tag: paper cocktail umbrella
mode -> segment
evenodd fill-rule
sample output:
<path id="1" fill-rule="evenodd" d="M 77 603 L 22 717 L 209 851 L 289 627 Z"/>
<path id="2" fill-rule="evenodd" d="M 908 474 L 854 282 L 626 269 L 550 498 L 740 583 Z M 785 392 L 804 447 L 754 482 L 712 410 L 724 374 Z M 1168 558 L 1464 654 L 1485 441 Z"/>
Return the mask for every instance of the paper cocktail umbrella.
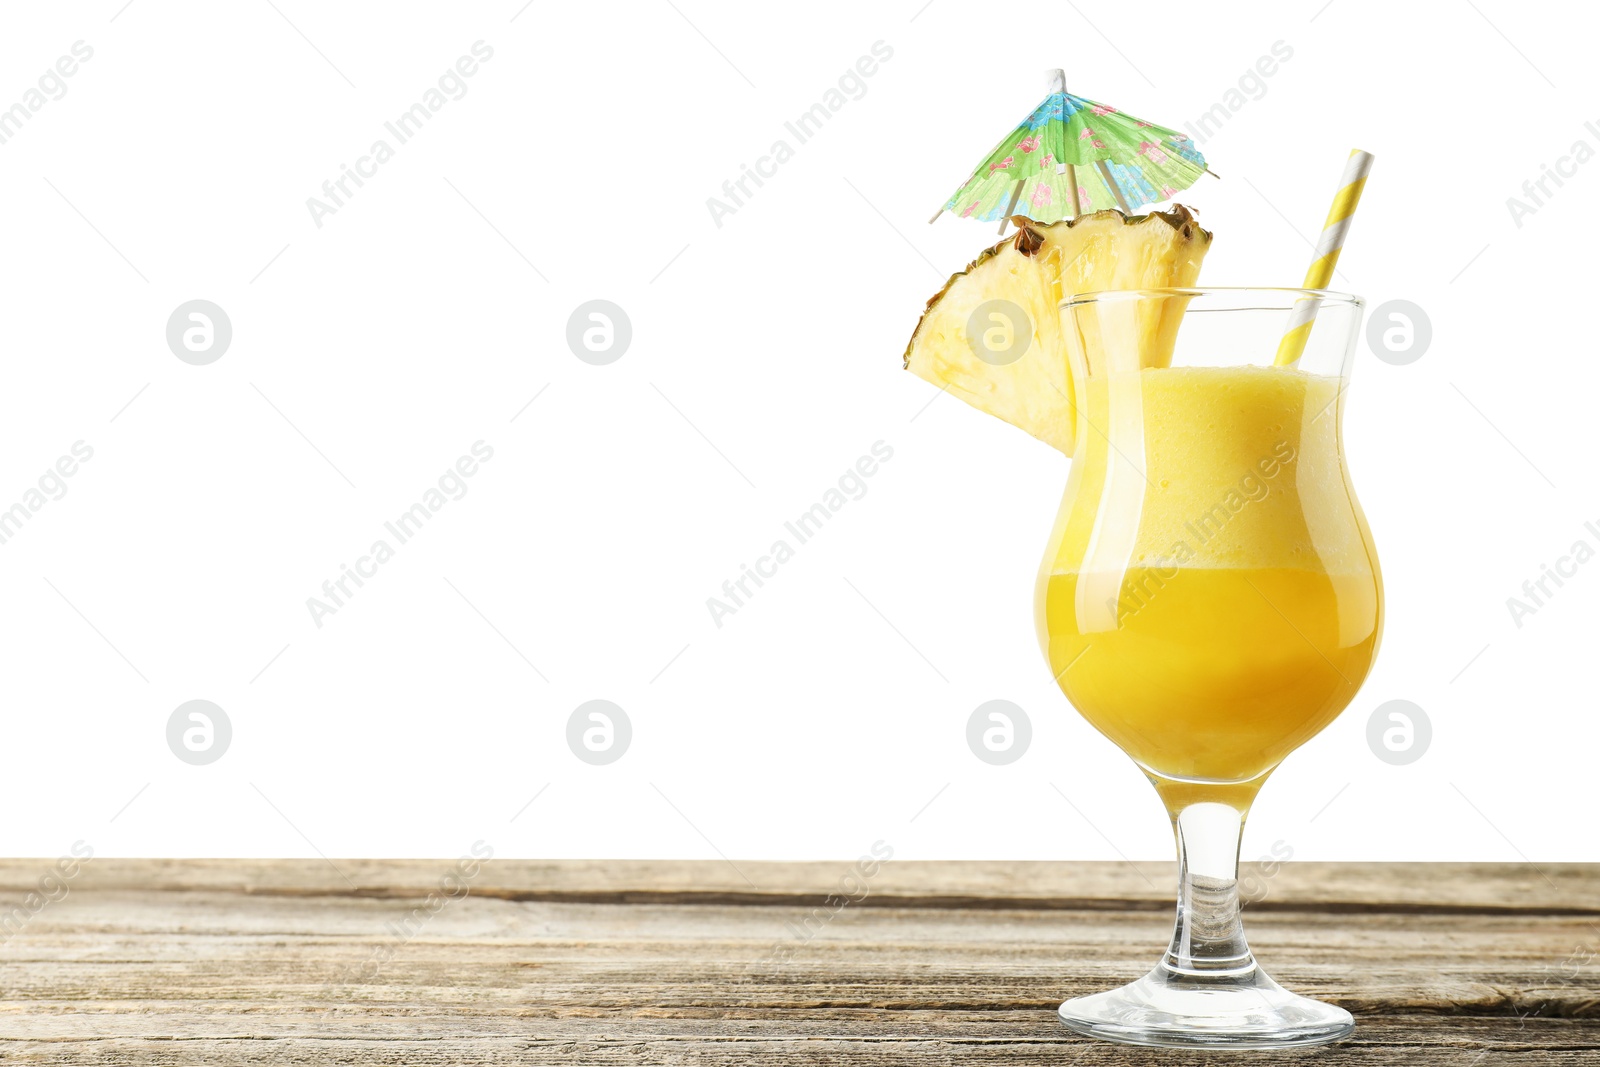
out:
<path id="1" fill-rule="evenodd" d="M 1008 217 L 1019 213 L 1040 222 L 1053 222 L 1102 209 L 1117 208 L 1128 214 L 1144 206 L 1172 199 L 1209 170 L 1203 157 L 1185 134 L 1123 114 L 1118 109 L 1066 92 L 1064 70 L 1057 69 L 1050 73 L 1050 94 L 977 167 L 971 176 L 930 220 L 930 224 L 945 210 L 960 217 L 999 222 L 1002 233 Z"/>

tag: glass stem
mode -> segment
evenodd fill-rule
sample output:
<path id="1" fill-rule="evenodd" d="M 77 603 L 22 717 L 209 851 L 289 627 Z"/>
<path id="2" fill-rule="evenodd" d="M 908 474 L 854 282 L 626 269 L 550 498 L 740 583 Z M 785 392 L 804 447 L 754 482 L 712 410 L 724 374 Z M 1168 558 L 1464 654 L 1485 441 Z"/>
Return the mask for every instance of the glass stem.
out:
<path id="1" fill-rule="evenodd" d="M 1256 968 L 1243 931 L 1238 880 L 1238 859 L 1245 812 L 1223 802 L 1204 801 L 1189 804 L 1177 812 L 1174 822 L 1178 849 L 1180 880 L 1175 931 L 1161 967 L 1167 971 L 1190 978 L 1228 978 L 1246 975 Z"/>

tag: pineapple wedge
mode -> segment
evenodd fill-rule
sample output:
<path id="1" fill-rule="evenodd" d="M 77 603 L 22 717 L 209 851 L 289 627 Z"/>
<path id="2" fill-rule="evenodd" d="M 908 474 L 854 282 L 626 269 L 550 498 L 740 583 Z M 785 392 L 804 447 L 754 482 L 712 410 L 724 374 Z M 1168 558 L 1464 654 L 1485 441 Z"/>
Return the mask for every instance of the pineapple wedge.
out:
<path id="1" fill-rule="evenodd" d="M 1193 286 L 1212 237 L 1185 206 L 1175 205 L 1172 211 L 1128 217 L 1113 209 L 1051 224 L 1013 216 L 1018 233 L 988 249 L 930 300 L 905 352 L 904 367 L 977 407 L 1072 455 L 1076 425 L 1072 378 L 1061 335 L 1059 303 L 1075 294 L 1105 290 Z"/>

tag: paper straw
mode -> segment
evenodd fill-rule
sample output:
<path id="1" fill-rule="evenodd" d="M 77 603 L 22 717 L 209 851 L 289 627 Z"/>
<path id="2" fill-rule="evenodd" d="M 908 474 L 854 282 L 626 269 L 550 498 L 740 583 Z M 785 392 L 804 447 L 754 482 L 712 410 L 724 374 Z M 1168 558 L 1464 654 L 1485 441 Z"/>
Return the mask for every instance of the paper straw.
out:
<path id="1" fill-rule="evenodd" d="M 1357 149 L 1352 149 L 1303 284 L 1305 289 L 1326 289 L 1333 279 L 1335 268 L 1374 158 L 1373 154 Z M 1304 299 L 1296 303 L 1276 356 L 1275 363 L 1280 366 L 1293 365 L 1303 353 L 1316 314 L 1322 302 L 1317 299 Z"/>

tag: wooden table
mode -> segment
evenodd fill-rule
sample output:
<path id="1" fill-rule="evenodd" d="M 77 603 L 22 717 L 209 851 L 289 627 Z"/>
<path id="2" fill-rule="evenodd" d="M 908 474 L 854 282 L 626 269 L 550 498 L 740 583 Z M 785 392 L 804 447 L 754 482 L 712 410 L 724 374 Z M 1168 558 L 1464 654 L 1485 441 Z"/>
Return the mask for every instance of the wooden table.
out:
<path id="1" fill-rule="evenodd" d="M 1152 963 L 1169 931 L 1171 865 L 887 862 L 867 882 L 868 897 L 836 909 L 825 905 L 851 864 L 493 861 L 461 872 L 456 861 L 149 861 L 94 859 L 29 901 L 56 861 L 0 862 L 0 901 L 24 903 L 0 922 L 0 1056 L 7 1062 L 94 1064 L 929 1064 L 1210 1064 L 1316 1059 L 1325 1064 L 1600 1065 L 1600 866 L 1368 865 L 1290 864 L 1265 883 L 1266 897 L 1248 908 L 1253 945 L 1269 970 L 1288 987 L 1342 1004 L 1357 1016 L 1356 1036 L 1340 1045 L 1288 1053 L 1188 1053 L 1109 1046 L 1069 1034 L 1053 1017 L 1058 1001 L 1133 978 Z"/>

